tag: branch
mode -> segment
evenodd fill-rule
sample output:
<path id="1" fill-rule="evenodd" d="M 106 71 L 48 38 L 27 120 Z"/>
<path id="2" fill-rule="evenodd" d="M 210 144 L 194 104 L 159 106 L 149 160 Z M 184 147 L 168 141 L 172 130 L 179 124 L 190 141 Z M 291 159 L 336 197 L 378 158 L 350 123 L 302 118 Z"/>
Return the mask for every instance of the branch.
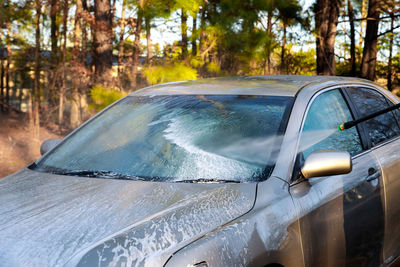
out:
<path id="1" fill-rule="evenodd" d="M 357 21 L 369 20 L 373 20 L 375 19 L 371 18 L 365 17 L 367 18 L 359 18 L 351 20 L 344 20 L 337 22 L 340 23 L 349 22 L 354 21 L 352 22 Z M 379 20 L 391 18 L 394 17 L 392 18 L 396 18 L 400 17 L 400 13 L 398 14 L 397 14 L 393 16 L 388 16 L 380 17 Z"/>
<path id="2" fill-rule="evenodd" d="M 393 29 L 388 30 L 384 32 L 378 34 L 377 37 L 379 37 L 387 34 L 393 31 L 398 28 L 400 28 L 400 24 L 394 27 L 393 28 Z"/>

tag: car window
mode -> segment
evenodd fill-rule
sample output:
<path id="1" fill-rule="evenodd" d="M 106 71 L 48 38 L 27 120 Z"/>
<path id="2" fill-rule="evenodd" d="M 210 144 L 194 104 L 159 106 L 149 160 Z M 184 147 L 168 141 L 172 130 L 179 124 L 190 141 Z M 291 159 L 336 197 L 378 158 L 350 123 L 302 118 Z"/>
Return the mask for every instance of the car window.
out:
<path id="1" fill-rule="evenodd" d="M 345 131 L 338 131 L 338 125 L 354 119 L 341 93 L 337 88 L 323 93 L 316 98 L 312 103 L 307 113 L 300 140 L 300 153 L 302 151 L 305 159 L 313 151 L 321 149 L 330 149 L 348 151 L 352 156 L 362 151 L 362 147 L 359 135 L 357 129 L 354 127 Z"/>
<path id="2" fill-rule="evenodd" d="M 388 107 L 390 102 L 381 94 L 375 90 L 366 88 L 350 87 L 348 90 L 352 101 L 356 107 L 358 111 L 360 117 L 363 117 L 384 109 Z M 364 122 L 363 125 L 367 132 L 372 145 L 373 146 L 400 134 L 400 130 L 396 119 L 393 112 L 389 112 Z"/>

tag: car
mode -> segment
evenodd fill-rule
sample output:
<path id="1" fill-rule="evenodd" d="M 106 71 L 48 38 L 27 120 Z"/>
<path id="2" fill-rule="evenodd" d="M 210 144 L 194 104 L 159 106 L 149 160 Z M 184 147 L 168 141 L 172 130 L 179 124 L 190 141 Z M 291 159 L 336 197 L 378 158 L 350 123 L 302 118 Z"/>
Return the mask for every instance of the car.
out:
<path id="1" fill-rule="evenodd" d="M 111 105 L 61 140 L 48 140 L 41 146 L 43 156 L 28 167 L 0 180 L 0 266 L 308 266 L 388 266 L 398 263 L 400 247 L 400 113 L 396 108 L 362 122 L 364 117 L 391 107 L 400 102 L 392 93 L 364 79 L 321 76 L 289 76 L 258 76 L 203 79 L 152 86 L 137 91 Z"/>

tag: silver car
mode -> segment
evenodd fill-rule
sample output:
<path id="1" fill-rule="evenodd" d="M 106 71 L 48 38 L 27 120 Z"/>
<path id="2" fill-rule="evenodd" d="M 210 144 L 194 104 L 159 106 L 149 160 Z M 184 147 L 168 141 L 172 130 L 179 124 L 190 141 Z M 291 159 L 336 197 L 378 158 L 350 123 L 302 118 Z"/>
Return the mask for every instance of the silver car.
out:
<path id="1" fill-rule="evenodd" d="M 399 103 L 391 93 L 368 81 L 352 78 L 305 76 L 256 76 L 250 77 L 209 79 L 160 85 L 137 91 L 110 106 L 62 140 L 49 140 L 42 145 L 43 156 L 27 168 L 0 180 L 0 266 L 309 266 L 372 266 L 396 264 L 400 254 L 400 115 L 398 110 L 387 112 L 346 129 L 339 126 Z"/>

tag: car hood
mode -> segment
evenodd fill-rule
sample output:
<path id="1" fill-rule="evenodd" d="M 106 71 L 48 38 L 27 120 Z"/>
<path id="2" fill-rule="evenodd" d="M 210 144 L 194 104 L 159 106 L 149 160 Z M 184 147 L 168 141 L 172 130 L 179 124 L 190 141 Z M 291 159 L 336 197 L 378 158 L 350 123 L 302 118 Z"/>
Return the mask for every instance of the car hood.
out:
<path id="1" fill-rule="evenodd" d="M 0 266 L 57 266 L 83 264 L 105 265 L 128 262 L 127 266 L 163 264 L 173 252 L 219 226 L 247 212 L 252 208 L 255 198 L 256 184 L 201 184 L 148 182 L 63 176 L 38 172 L 25 169 L 17 173 L 0 180 Z"/>

